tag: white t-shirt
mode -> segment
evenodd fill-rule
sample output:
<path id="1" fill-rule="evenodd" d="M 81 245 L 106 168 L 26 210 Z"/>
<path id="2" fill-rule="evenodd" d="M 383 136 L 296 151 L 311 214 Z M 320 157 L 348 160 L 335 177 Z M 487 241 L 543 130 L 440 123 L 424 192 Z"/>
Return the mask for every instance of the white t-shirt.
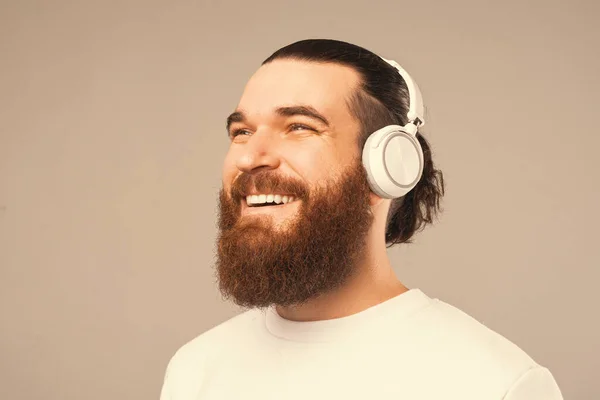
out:
<path id="1" fill-rule="evenodd" d="M 295 322 L 281 318 L 273 307 L 265 311 L 250 310 L 234 317 L 202 334 L 179 349 L 168 363 L 160 400 L 254 400 L 310 400 L 330 399 L 423 400 L 562 400 L 561 393 L 551 373 L 536 363 L 520 348 L 459 310 L 439 300 L 430 298 L 418 289 L 413 289 L 363 311 L 343 318 L 311 322 Z"/>

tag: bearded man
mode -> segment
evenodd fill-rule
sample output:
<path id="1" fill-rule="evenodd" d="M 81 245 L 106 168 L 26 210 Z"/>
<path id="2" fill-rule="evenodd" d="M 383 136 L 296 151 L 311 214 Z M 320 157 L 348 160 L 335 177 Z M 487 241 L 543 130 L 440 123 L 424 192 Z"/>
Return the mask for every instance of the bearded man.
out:
<path id="1" fill-rule="evenodd" d="M 421 94 L 415 82 L 401 66 L 358 46 L 336 40 L 305 40 L 283 47 L 268 58 L 248 82 L 236 110 L 226 120 L 231 144 L 223 166 L 216 268 L 219 288 L 223 296 L 248 310 L 196 337 L 176 352 L 167 367 L 161 400 L 236 399 L 364 399 L 557 400 L 563 398 L 552 374 L 514 344 L 452 306 L 433 298 L 416 288 L 407 288 L 396 276 L 385 251 L 391 245 L 410 242 L 416 232 L 435 221 L 444 191 L 443 173 L 434 167 L 430 146 L 420 131 L 424 121 Z"/>

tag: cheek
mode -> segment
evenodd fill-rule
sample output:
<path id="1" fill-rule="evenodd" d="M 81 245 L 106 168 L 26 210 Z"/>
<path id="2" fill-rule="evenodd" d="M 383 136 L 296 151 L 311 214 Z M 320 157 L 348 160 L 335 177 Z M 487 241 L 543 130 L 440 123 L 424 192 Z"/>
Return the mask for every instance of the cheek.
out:
<path id="1" fill-rule="evenodd" d="M 297 151 L 288 153 L 287 161 L 290 166 L 294 170 L 305 179 L 312 184 L 318 184 L 318 182 L 325 179 L 326 180 L 339 169 L 341 161 L 337 156 L 337 154 L 329 149 L 322 151 L 312 149 L 312 151 Z"/>

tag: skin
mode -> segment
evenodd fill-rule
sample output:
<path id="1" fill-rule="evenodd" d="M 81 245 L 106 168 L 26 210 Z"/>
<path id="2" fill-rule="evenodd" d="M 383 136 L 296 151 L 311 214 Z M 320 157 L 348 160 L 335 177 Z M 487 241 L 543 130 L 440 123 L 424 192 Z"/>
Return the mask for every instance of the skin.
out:
<path id="1" fill-rule="evenodd" d="M 357 144 L 359 124 L 346 105 L 346 100 L 360 84 L 359 75 L 351 68 L 330 63 L 317 63 L 293 60 L 277 60 L 261 67 L 247 83 L 234 115 L 229 119 L 230 147 L 223 164 L 222 180 L 224 190 L 229 191 L 233 182 L 242 173 L 254 173 L 265 170 L 276 170 L 283 175 L 301 179 L 309 188 L 318 188 L 330 182 L 361 156 Z M 370 193 L 370 204 L 374 219 L 368 234 L 366 248 L 358 266 L 359 272 L 340 289 L 311 300 L 301 306 L 277 307 L 277 312 L 284 318 L 296 321 L 312 321 L 344 317 L 359 312 L 405 292 L 407 288 L 397 278 L 388 259 L 385 242 L 385 224 L 390 201 Z M 286 223 L 297 212 L 300 199 L 282 206 L 250 208 L 242 201 L 242 218 L 258 218 L 269 214 L 277 229 L 286 229 Z M 327 124 L 316 118 L 304 115 L 282 115 L 276 111 L 279 107 L 309 106 L 327 120 Z"/>

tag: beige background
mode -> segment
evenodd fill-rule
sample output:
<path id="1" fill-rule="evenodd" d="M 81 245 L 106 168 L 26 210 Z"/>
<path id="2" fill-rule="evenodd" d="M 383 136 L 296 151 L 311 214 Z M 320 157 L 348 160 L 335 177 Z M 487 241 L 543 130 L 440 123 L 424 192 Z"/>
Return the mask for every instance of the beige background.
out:
<path id="1" fill-rule="evenodd" d="M 521 346 L 539 362 L 551 368 L 567 399 L 600 399 L 600 326 L 598 306 L 600 204 L 597 119 L 600 93 L 598 1 L 442 1 L 434 2 L 264 1 L 229 3 L 210 1 L 79 1 L 11 1 L 0 5 L 0 399 L 157 399 L 167 361 L 179 345 L 240 311 L 221 300 L 215 287 L 212 268 L 216 202 L 222 160 L 228 145 L 224 128 L 225 116 L 233 110 L 248 77 L 272 51 L 295 40 L 313 37 L 337 38 L 359 44 L 403 64 L 420 84 L 428 109 L 427 133 L 448 183 L 445 212 L 438 225 L 423 232 L 414 245 L 390 250 L 398 274 L 407 284 L 456 305 Z"/>

